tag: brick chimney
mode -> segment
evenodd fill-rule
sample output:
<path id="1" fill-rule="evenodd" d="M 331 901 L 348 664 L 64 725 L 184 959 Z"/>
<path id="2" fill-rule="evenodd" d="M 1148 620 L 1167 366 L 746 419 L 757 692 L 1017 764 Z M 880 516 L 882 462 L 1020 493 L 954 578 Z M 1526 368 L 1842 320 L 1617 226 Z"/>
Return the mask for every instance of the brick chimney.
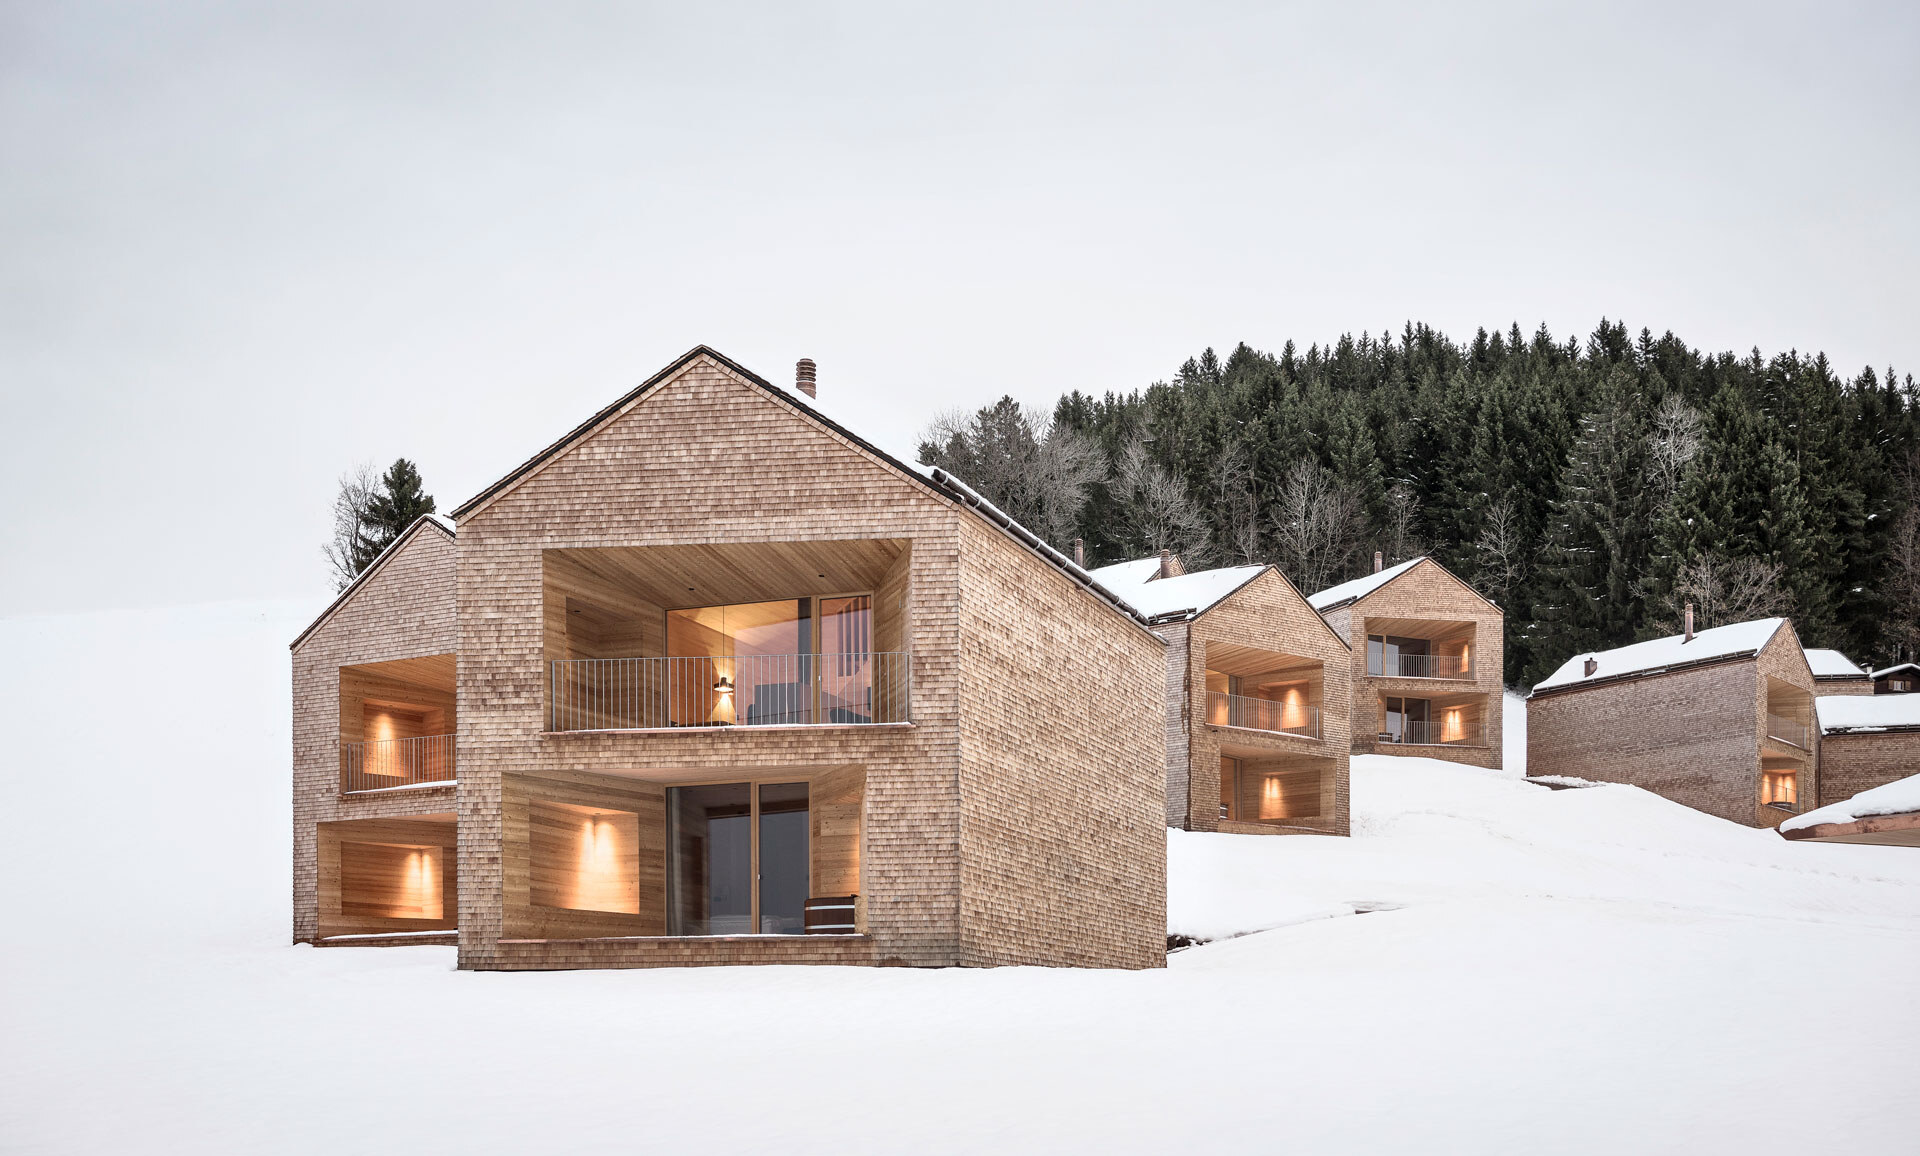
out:
<path id="1" fill-rule="evenodd" d="M 815 398 L 817 394 L 816 373 L 816 364 L 811 358 L 802 358 L 796 364 L 796 388 L 810 398 Z"/>
<path id="2" fill-rule="evenodd" d="M 1695 636 L 1694 615 L 1694 608 L 1691 601 L 1687 601 L 1684 606 L 1684 637 L 1683 642 L 1691 642 Z"/>
<path id="3" fill-rule="evenodd" d="M 1073 558 L 1075 565 L 1084 569 L 1086 562 L 1084 540 L 1080 538 L 1074 539 Z"/>
<path id="4" fill-rule="evenodd" d="M 1383 555 L 1381 551 L 1375 551 L 1373 555 L 1373 573 L 1379 573 L 1383 568 Z"/>

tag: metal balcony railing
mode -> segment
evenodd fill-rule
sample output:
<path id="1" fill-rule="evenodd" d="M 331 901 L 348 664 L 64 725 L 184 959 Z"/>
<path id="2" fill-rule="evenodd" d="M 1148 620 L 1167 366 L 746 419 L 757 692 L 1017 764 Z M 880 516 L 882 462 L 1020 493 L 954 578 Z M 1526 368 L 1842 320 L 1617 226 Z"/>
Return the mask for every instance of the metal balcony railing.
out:
<path id="1" fill-rule="evenodd" d="M 455 735 L 444 734 L 411 738 L 341 743 L 340 748 L 341 791 L 352 792 L 455 780 Z"/>
<path id="2" fill-rule="evenodd" d="M 1767 718 L 1767 736 L 1802 749 L 1808 749 L 1808 728 L 1804 723 L 1768 712 Z"/>
<path id="3" fill-rule="evenodd" d="M 1401 654 L 1392 656 L 1382 656 L 1369 662 L 1369 674 L 1375 676 L 1389 676 L 1423 678 L 1470 679 L 1475 677 L 1468 657 L 1457 655 L 1439 655 Z"/>
<path id="4" fill-rule="evenodd" d="M 1450 730 L 1442 723 L 1409 721 L 1379 733 L 1378 738 L 1379 742 L 1413 745 L 1478 745 L 1483 741 L 1479 727 L 1459 725 Z"/>
<path id="5" fill-rule="evenodd" d="M 1209 691 L 1208 723 L 1261 730 L 1312 738 L 1320 738 L 1319 708 L 1254 697 Z"/>
<path id="6" fill-rule="evenodd" d="M 771 725 L 849 725 L 909 722 L 910 696 L 908 655 L 901 651 L 820 654 L 558 660 L 550 663 L 549 730 L 568 731 Z"/>

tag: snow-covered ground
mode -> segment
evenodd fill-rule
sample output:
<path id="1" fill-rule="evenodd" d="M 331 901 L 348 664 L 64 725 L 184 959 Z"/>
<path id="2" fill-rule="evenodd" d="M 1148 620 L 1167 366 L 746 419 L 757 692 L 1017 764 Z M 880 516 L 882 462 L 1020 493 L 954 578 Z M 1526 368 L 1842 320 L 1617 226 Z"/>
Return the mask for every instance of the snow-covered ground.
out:
<path id="1" fill-rule="evenodd" d="M 1215 942 L 1175 954 L 1164 972 L 934 971 L 782 968 L 501 975 L 456 973 L 451 948 L 313 950 L 286 946 L 288 854 L 286 644 L 310 606 L 212 606 L 175 611 L 0 621 L 0 712 L 12 750 L 0 823 L 0 1150 L 8 1152 L 986 1152 L 1911 1152 L 1920 1065 L 1920 854 L 1904 848 L 1788 844 L 1619 786 L 1552 792 L 1500 775 L 1407 758 L 1356 760 L 1354 839 L 1171 835 L 1173 929 Z"/>

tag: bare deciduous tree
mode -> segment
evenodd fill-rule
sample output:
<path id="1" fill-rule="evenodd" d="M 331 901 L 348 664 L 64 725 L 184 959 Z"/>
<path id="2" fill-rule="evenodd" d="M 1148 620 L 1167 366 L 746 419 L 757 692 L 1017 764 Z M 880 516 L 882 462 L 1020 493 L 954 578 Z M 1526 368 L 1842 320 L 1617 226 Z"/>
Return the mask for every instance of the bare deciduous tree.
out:
<path id="1" fill-rule="evenodd" d="M 1419 502 L 1411 487 L 1403 482 L 1395 482 L 1388 490 L 1386 518 L 1379 541 L 1386 563 L 1392 564 L 1407 560 L 1425 552 L 1425 547 L 1417 535 L 1415 525 L 1419 511 Z"/>
<path id="2" fill-rule="evenodd" d="M 360 464 L 341 476 L 333 510 L 333 532 L 331 540 L 322 548 L 332 573 L 337 591 L 345 589 L 357 576 L 370 545 L 371 506 L 380 489 L 379 476 L 370 462 Z"/>
<path id="3" fill-rule="evenodd" d="M 1671 591 L 1666 597 L 1666 606 L 1677 631 L 1683 627 L 1685 603 L 1694 604 L 1696 628 L 1703 629 L 1789 613 L 1792 599 L 1782 582 L 1784 569 L 1780 564 L 1755 558 L 1727 560 L 1705 553 L 1685 564 L 1676 575 Z"/>
<path id="4" fill-rule="evenodd" d="M 1518 521 L 1513 504 L 1504 497 L 1494 501 L 1487 509 L 1475 545 L 1477 561 L 1477 586 L 1498 605 L 1506 606 L 1512 590 L 1523 569 L 1523 548 Z"/>
<path id="5" fill-rule="evenodd" d="M 1059 545 L 1070 539 L 1087 497 L 1087 487 L 1104 476 L 1104 457 L 1096 443 L 1074 429 L 1055 425 L 1045 411 L 1019 405 L 1009 397 L 969 415 L 959 410 L 937 416 L 920 435 L 920 461 L 947 470 L 1046 540 Z"/>
<path id="6" fill-rule="evenodd" d="M 1252 468 L 1243 449 L 1237 444 L 1228 447 L 1214 461 L 1212 479 L 1226 538 L 1221 551 L 1227 559 L 1237 564 L 1252 564 L 1263 560 L 1261 514 Z"/>
<path id="7" fill-rule="evenodd" d="M 1144 442 L 1136 440 L 1124 447 L 1116 464 L 1116 486 L 1126 505 L 1135 539 L 1149 554 L 1165 550 L 1180 554 L 1191 568 L 1197 568 L 1211 559 L 1211 534 L 1205 514 L 1182 480 L 1151 460 Z"/>
<path id="8" fill-rule="evenodd" d="M 1682 479 L 1702 448 L 1704 424 L 1701 414 L 1676 393 L 1670 393 L 1655 411 L 1647 438 L 1649 483 L 1653 486 L 1656 508 L 1664 508 L 1678 490 Z"/>
<path id="9" fill-rule="evenodd" d="M 1365 535 L 1365 518 L 1357 498 L 1313 459 L 1301 459 L 1289 470 L 1272 511 L 1272 539 L 1281 567 L 1303 591 L 1320 590 L 1345 576 L 1360 553 Z"/>

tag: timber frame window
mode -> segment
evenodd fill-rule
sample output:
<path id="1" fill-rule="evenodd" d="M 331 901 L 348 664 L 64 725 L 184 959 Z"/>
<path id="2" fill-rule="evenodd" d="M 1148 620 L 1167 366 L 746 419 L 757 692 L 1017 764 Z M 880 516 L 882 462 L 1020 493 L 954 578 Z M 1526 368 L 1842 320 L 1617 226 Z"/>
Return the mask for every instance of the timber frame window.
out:
<path id="1" fill-rule="evenodd" d="M 768 934 L 803 934 L 810 889 L 810 784 L 806 782 L 742 782 L 668 788 L 666 797 L 667 847 L 667 934 L 677 936 Z"/>

